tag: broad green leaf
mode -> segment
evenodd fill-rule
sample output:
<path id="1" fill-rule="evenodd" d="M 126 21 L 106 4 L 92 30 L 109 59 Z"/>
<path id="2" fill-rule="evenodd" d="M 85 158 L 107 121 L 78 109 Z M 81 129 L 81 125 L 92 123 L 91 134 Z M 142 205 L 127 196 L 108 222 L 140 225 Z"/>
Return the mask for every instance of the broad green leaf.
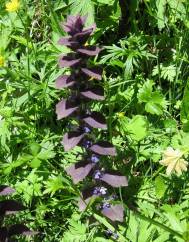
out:
<path id="1" fill-rule="evenodd" d="M 184 3 L 184 1 L 180 0 L 170 0 L 166 2 L 168 3 L 171 10 L 172 19 L 171 17 L 172 23 L 175 23 L 177 20 L 178 19 L 184 20 L 186 16 L 186 9 Z"/>
<path id="2" fill-rule="evenodd" d="M 30 145 L 30 150 L 32 155 L 35 156 L 40 152 L 41 148 L 41 147 L 38 143 L 34 142 L 33 141 Z"/>
<path id="3" fill-rule="evenodd" d="M 165 129 L 166 129 L 166 132 L 168 132 L 172 133 L 177 131 L 177 121 L 173 119 L 169 118 L 171 119 L 166 119 L 163 121 Z"/>
<path id="4" fill-rule="evenodd" d="M 157 198 L 161 199 L 164 195 L 167 188 L 167 186 L 164 181 L 164 179 L 160 176 L 158 176 L 155 180 L 155 190 Z"/>
<path id="5" fill-rule="evenodd" d="M 147 119 L 143 116 L 139 115 L 135 115 L 137 116 L 134 116 L 130 122 L 129 122 L 127 126 L 126 126 L 130 136 L 131 136 L 131 138 L 137 141 L 139 141 L 143 139 L 147 136 L 148 127 L 148 123 Z"/>
<path id="6" fill-rule="evenodd" d="M 34 158 L 34 160 L 33 158 L 30 164 L 30 165 L 32 168 L 36 168 L 40 167 L 41 163 L 41 160 L 37 159 L 39 158 Z"/>
<path id="7" fill-rule="evenodd" d="M 145 108 L 146 112 L 148 112 L 152 114 L 161 115 L 163 114 L 163 111 L 161 106 L 160 105 L 150 101 L 151 102 L 146 103 Z"/>

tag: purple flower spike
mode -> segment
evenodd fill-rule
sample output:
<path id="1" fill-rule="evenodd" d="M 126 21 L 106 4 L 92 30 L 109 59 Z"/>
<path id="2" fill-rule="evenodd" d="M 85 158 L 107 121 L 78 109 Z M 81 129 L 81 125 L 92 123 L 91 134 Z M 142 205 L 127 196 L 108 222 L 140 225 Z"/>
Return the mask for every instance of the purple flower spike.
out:
<path id="1" fill-rule="evenodd" d="M 116 156 L 116 150 L 114 146 L 110 143 L 106 141 L 100 141 L 90 147 L 90 150 L 100 155 L 105 155 Z"/>
<path id="2" fill-rule="evenodd" d="M 78 145 L 82 147 L 82 154 L 84 158 L 84 160 L 77 162 L 66 169 L 67 174 L 71 176 L 74 184 L 76 184 L 88 177 L 87 182 L 91 178 L 93 186 L 84 190 L 82 196 L 79 200 L 78 205 L 80 211 L 84 211 L 92 199 L 99 201 L 100 198 L 96 199 L 97 196 L 106 199 L 106 201 L 101 208 L 103 214 L 113 221 L 123 221 L 123 205 L 112 205 L 112 197 L 107 194 L 111 194 L 106 187 L 102 186 L 105 183 L 109 185 L 108 188 L 111 186 L 115 188 L 128 185 L 127 178 L 117 173 L 104 171 L 103 167 L 102 167 L 104 160 L 100 161 L 100 158 L 105 159 L 101 156 L 116 156 L 116 150 L 114 146 L 107 141 L 99 141 L 98 137 L 104 136 L 98 134 L 99 129 L 107 129 L 106 119 L 101 112 L 92 111 L 89 105 L 93 102 L 101 101 L 105 99 L 103 86 L 100 82 L 102 78 L 103 70 L 98 66 L 92 65 L 93 61 L 90 61 L 90 57 L 98 55 L 101 50 L 99 47 L 90 45 L 90 41 L 89 39 L 96 26 L 95 24 L 85 29 L 86 16 L 83 17 L 79 16 L 69 16 L 63 27 L 69 36 L 60 38 L 58 42 L 61 45 L 67 46 L 71 51 L 66 55 L 61 56 L 59 62 L 60 68 L 66 67 L 70 68 L 70 75 L 62 75 L 56 79 L 56 89 L 69 88 L 71 96 L 68 100 L 62 99 L 56 106 L 56 110 L 57 118 L 60 119 L 70 116 L 77 120 L 77 129 L 72 128 L 72 131 L 65 134 L 61 143 L 64 147 L 64 151 L 68 151 Z M 66 126 L 70 129 L 69 124 Z M 96 107 L 96 104 L 91 107 Z M 98 129 L 95 131 L 92 129 Z"/>
<path id="3" fill-rule="evenodd" d="M 103 207 L 102 211 L 101 211 L 103 215 L 110 219 L 110 220 L 115 221 L 123 222 L 124 211 L 124 207 L 122 205 L 118 204 L 114 205 L 112 205 L 108 207 L 109 206 L 103 206 Z"/>

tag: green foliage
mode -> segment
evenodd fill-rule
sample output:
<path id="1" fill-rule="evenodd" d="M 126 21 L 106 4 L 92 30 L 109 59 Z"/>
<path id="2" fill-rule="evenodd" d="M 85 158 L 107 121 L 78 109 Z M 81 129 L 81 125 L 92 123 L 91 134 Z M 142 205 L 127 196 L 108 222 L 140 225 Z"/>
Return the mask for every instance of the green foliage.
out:
<path id="1" fill-rule="evenodd" d="M 137 115 L 133 117 L 130 121 L 126 127 L 126 128 L 128 131 L 132 139 L 137 140 L 135 141 L 139 141 L 143 139 L 147 136 L 148 123 L 145 117 L 140 115 Z"/>
<path id="2" fill-rule="evenodd" d="M 153 91 L 153 87 L 154 83 L 152 80 L 147 80 L 141 88 L 140 88 L 137 96 L 140 103 L 145 103 L 145 108 L 146 112 L 153 114 L 160 115 L 162 115 L 164 110 L 166 107 L 167 103 L 164 97 L 160 91 L 159 90 L 155 91 Z"/>
<path id="3" fill-rule="evenodd" d="M 86 241 L 96 242 L 115 241 L 112 237 L 106 237 L 104 231 L 108 228 L 120 236 L 116 241 L 137 242 L 164 242 L 173 241 L 183 242 L 189 241 L 189 208 L 188 204 L 189 192 L 188 172 L 184 172 L 180 177 L 166 175 L 165 168 L 159 162 L 168 146 L 183 152 L 183 159 L 188 160 L 189 126 L 189 86 L 188 82 L 189 70 L 188 66 L 189 60 L 188 40 L 189 36 L 189 2 L 185 0 L 162 0 L 126 1 L 128 6 L 124 20 L 124 30 L 127 34 L 121 38 L 120 27 L 121 11 L 118 0 L 77 0 L 51 1 L 37 0 L 20 1 L 21 5 L 17 12 L 8 13 L 5 9 L 5 5 L 8 1 L 2 0 L 0 7 L 0 55 L 5 61 L 4 66 L 0 66 L 0 156 L 1 184 L 6 184 L 16 189 L 15 197 L 23 201 L 28 208 L 27 212 L 22 215 L 31 227 L 40 233 L 32 240 L 37 241 L 73 242 Z M 80 189 L 80 184 L 76 186 L 66 174 L 65 169 L 80 159 L 82 154 L 82 147 L 77 147 L 70 152 L 65 152 L 60 142 L 68 128 L 65 120 L 56 122 L 55 105 L 62 96 L 66 97 L 69 93 L 65 90 L 55 90 L 55 79 L 62 74 L 67 74 L 67 70 L 58 70 L 57 61 L 61 53 L 65 54 L 69 51 L 68 47 L 57 45 L 60 36 L 65 35 L 60 23 L 65 21 L 67 14 L 77 14 L 88 15 L 87 26 L 96 22 L 97 26 L 96 33 L 89 39 L 89 44 L 96 43 L 105 48 L 93 62 L 103 65 L 103 79 L 100 83 L 105 90 L 106 100 L 101 104 L 92 104 L 92 110 L 101 111 L 107 117 L 108 129 L 102 134 L 116 146 L 118 155 L 109 168 L 105 159 L 104 166 L 110 170 L 114 168 L 123 174 L 128 176 L 129 186 L 116 192 L 123 202 L 125 209 L 125 218 L 123 223 L 116 224 L 112 223 L 97 210 L 93 211 L 90 206 L 83 214 L 78 213 L 77 203 Z M 5 218 L 8 225 L 13 220 L 17 221 L 16 215 Z M 18 241 L 30 241 L 27 237 Z M 87 180 L 85 186 L 90 185 Z"/>
<path id="4" fill-rule="evenodd" d="M 69 230 L 65 232 L 62 240 L 60 241 L 65 242 L 83 242 L 87 240 L 87 228 L 85 224 L 83 224 L 79 221 L 80 217 L 79 215 L 75 214 L 69 221 Z"/>
<path id="5" fill-rule="evenodd" d="M 94 4 L 92 0 L 69 0 L 70 9 L 70 13 L 71 15 L 75 15 L 80 14 L 84 16 L 85 15 L 89 16 L 88 17 L 87 24 L 90 25 L 88 24 L 93 24 L 94 22 Z"/>

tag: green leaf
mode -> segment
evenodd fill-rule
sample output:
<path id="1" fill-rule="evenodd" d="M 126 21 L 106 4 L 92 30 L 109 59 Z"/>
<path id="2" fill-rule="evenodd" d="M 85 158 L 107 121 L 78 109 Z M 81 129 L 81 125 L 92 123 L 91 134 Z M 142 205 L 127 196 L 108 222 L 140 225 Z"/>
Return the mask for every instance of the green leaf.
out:
<path id="1" fill-rule="evenodd" d="M 41 144 L 42 148 L 40 152 L 39 154 L 38 152 L 37 158 L 41 160 L 47 160 L 53 158 L 54 158 L 55 154 L 55 152 L 53 150 L 53 144 L 49 143 L 51 142 L 47 142 L 43 144 Z"/>
<path id="2" fill-rule="evenodd" d="M 55 176 L 56 175 L 52 175 L 45 183 L 46 185 L 46 190 L 45 188 L 44 194 L 49 193 L 51 193 L 51 195 L 55 195 L 53 194 L 60 189 L 62 189 L 64 187 L 63 184 L 63 179 L 61 175 Z"/>
<path id="3" fill-rule="evenodd" d="M 130 136 L 131 136 L 131 138 L 137 141 L 139 141 L 143 139 L 147 136 L 148 125 L 148 121 L 147 120 L 144 116 L 139 115 L 135 115 L 137 116 L 134 116 L 127 126 L 126 126 Z"/>
<path id="4" fill-rule="evenodd" d="M 169 80 L 167 81 L 173 82 L 176 76 L 177 72 L 176 66 L 172 64 L 168 65 L 165 65 L 161 63 L 159 66 L 155 66 L 153 70 L 152 75 L 155 76 L 160 74 L 160 77 L 164 79 L 165 80 Z"/>
<path id="5" fill-rule="evenodd" d="M 41 164 L 41 160 L 40 160 L 36 158 L 35 158 L 31 161 L 30 166 L 33 168 L 38 168 Z"/>
<path id="6" fill-rule="evenodd" d="M 150 99 L 152 92 L 152 90 L 154 83 L 152 80 L 147 80 L 139 90 L 137 96 L 138 99 L 140 103 L 144 102 L 148 102 Z"/>
<path id="7" fill-rule="evenodd" d="M 94 2 L 93 4 L 92 0 L 69 0 L 70 8 L 70 13 L 71 15 L 75 15 L 79 14 L 83 16 L 86 15 L 88 16 L 86 24 L 89 25 L 94 23 L 95 22 L 94 19 L 94 13 L 95 15 L 94 6 Z"/>
<path id="8" fill-rule="evenodd" d="M 157 19 L 158 27 L 160 30 L 164 28 L 165 26 L 165 14 L 164 16 L 165 12 L 165 9 L 167 1 L 165 0 L 157 0 L 156 4 L 157 10 Z"/>
<path id="9" fill-rule="evenodd" d="M 114 4 L 115 0 L 93 0 L 97 3 L 104 4 L 112 6 Z"/>
<path id="10" fill-rule="evenodd" d="M 13 35 L 10 36 L 10 37 L 15 40 L 19 43 L 31 49 L 32 47 L 31 41 L 30 43 L 26 38 L 25 38 L 21 36 Z"/>
<path id="11" fill-rule="evenodd" d="M 61 242 L 83 242 L 87 241 L 87 225 L 83 224 L 80 220 L 81 220 L 79 216 L 76 221 L 73 215 L 72 217 L 69 221 L 69 230 L 67 230 L 64 234 L 62 239 Z"/>
<path id="12" fill-rule="evenodd" d="M 32 155 L 35 156 L 40 152 L 41 148 L 41 147 L 38 143 L 34 142 L 33 141 L 30 145 L 30 150 Z"/>
<path id="13" fill-rule="evenodd" d="M 189 123 L 189 81 L 188 81 L 185 87 L 184 92 L 183 98 L 182 101 L 180 114 L 180 118 L 183 125 L 183 127 L 185 130 Z"/>
<path id="14" fill-rule="evenodd" d="M 171 205 L 166 204 L 162 206 L 163 211 L 164 209 L 164 214 L 167 218 L 168 219 L 171 226 L 173 230 L 184 233 L 184 228 L 183 228 L 178 214 L 179 214 L 180 209 L 179 205 L 175 205 L 171 206 Z"/>
<path id="15" fill-rule="evenodd" d="M 170 0 L 166 2 L 168 3 L 171 10 L 172 19 L 171 19 L 173 23 L 174 21 L 174 24 L 177 20 L 178 19 L 184 20 L 186 17 L 186 9 L 184 4 L 182 0 Z"/>
<path id="16" fill-rule="evenodd" d="M 153 102 L 148 102 L 147 104 L 146 102 L 145 108 L 146 112 L 148 112 L 152 114 L 161 115 L 163 114 L 163 111 L 161 106 L 160 105 Z"/>
<path id="17" fill-rule="evenodd" d="M 163 197 L 167 188 L 167 186 L 164 181 L 164 179 L 160 176 L 158 176 L 155 180 L 155 190 L 157 198 L 160 199 Z"/>

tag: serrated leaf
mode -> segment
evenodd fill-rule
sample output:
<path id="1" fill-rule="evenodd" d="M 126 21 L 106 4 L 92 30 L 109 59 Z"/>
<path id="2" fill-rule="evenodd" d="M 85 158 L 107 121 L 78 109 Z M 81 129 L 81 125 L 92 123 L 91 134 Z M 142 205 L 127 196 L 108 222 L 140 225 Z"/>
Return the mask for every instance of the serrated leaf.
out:
<path id="1" fill-rule="evenodd" d="M 175 205 L 171 206 L 171 205 L 166 204 L 162 206 L 162 209 L 165 211 L 164 214 L 168 220 L 172 228 L 173 229 L 182 233 L 184 232 L 184 229 L 182 225 L 179 217 L 179 213 L 180 209 L 179 205 Z"/>
<path id="2" fill-rule="evenodd" d="M 63 184 L 63 179 L 61 175 L 55 176 L 54 175 L 52 176 L 45 182 L 46 186 L 46 188 L 44 192 L 44 194 L 49 193 L 51 193 L 51 195 L 55 195 L 53 194 L 60 189 L 62 189 L 64 187 Z"/>
<path id="3" fill-rule="evenodd" d="M 139 90 L 137 96 L 138 99 L 140 103 L 144 102 L 148 102 L 150 99 L 152 92 L 152 90 L 154 83 L 152 80 L 147 80 Z"/>
<path id="4" fill-rule="evenodd" d="M 145 108 L 146 112 L 148 112 L 152 114 L 161 115 L 163 114 L 163 111 L 161 106 L 160 105 L 153 102 L 148 102 L 147 104 L 146 102 Z"/>
<path id="5" fill-rule="evenodd" d="M 37 158 L 43 160 L 47 160 L 53 158 L 54 158 L 55 154 L 56 154 L 53 150 L 53 144 L 49 143 L 51 142 L 47 142 L 41 145 L 42 147 L 41 151 L 40 152 L 39 154 L 38 152 Z"/>

